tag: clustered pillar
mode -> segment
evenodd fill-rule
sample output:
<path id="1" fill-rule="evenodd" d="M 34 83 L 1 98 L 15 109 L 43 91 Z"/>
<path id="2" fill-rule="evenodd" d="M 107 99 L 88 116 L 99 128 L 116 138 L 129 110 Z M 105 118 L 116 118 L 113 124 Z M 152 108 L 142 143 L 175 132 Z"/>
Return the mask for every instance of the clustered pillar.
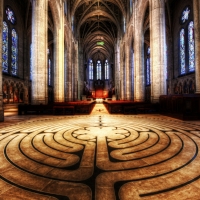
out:
<path id="1" fill-rule="evenodd" d="M 119 42 L 118 40 L 115 46 L 115 84 L 116 96 L 118 100 L 120 96 L 119 97 L 120 93 L 120 54 L 119 50 L 120 50 L 119 46 Z"/>
<path id="2" fill-rule="evenodd" d="M 135 13 L 137 21 L 135 23 L 137 28 L 135 28 L 134 53 L 134 101 L 139 102 L 143 102 L 145 97 L 144 88 L 144 71 L 143 52 L 143 40 L 144 42 L 142 27 L 143 26 L 139 25 L 141 19 L 140 18 L 140 13 Z"/>
<path id="3" fill-rule="evenodd" d="M 194 27 L 195 31 L 194 29 L 195 37 L 195 64 L 196 70 L 195 68 L 196 88 L 196 93 L 200 93 L 200 0 L 193 0 L 194 17 Z"/>
<path id="4" fill-rule="evenodd" d="M 32 1 L 32 55 L 32 68 L 33 66 L 32 73 L 32 104 L 47 104 L 48 102 L 47 85 L 47 59 L 48 49 L 47 44 L 48 30 L 48 26 L 47 22 L 48 18 L 48 0 L 39 0 L 35 1 Z"/>
<path id="5" fill-rule="evenodd" d="M 126 72 L 125 77 L 126 82 L 125 95 L 126 100 L 131 100 L 131 84 L 130 75 L 131 77 L 130 72 L 130 67 L 131 69 L 130 62 L 130 56 L 129 45 L 127 45 L 126 48 L 126 61 L 125 59 L 126 65 L 126 70 L 125 68 Z"/>
<path id="6" fill-rule="evenodd" d="M 78 44 L 76 43 L 74 43 L 74 60 L 73 58 L 74 62 L 74 77 L 73 75 L 74 79 L 74 89 L 73 96 L 74 94 L 73 99 L 73 100 L 77 100 L 78 98 Z"/>
<path id="7" fill-rule="evenodd" d="M 64 96 L 64 72 L 65 74 L 64 69 L 64 3 L 62 2 L 60 6 L 61 6 L 60 12 L 59 15 L 59 23 L 56 27 L 55 40 L 55 59 L 54 76 L 54 101 L 57 102 L 64 102 L 65 97 Z"/>
<path id="8" fill-rule="evenodd" d="M 126 89 L 125 85 L 126 87 L 125 76 L 125 65 L 126 67 L 125 62 L 125 57 L 124 46 L 123 44 L 123 49 L 121 53 L 121 57 L 120 68 L 120 100 L 125 100 L 125 87 Z"/>
<path id="9" fill-rule="evenodd" d="M 73 38 L 69 37 L 69 42 L 67 56 L 68 62 L 68 66 L 66 71 L 67 75 L 67 83 L 66 92 L 67 98 L 66 96 L 67 101 L 71 101 L 73 100 L 72 95 L 72 57 L 73 59 L 72 54 L 72 44 L 71 39 Z"/>
<path id="10" fill-rule="evenodd" d="M 166 94 L 166 40 L 165 19 L 165 1 L 163 0 L 150 0 L 150 35 L 151 65 L 151 103 L 155 103 L 159 102 L 159 98 L 161 94 L 162 95 Z"/>

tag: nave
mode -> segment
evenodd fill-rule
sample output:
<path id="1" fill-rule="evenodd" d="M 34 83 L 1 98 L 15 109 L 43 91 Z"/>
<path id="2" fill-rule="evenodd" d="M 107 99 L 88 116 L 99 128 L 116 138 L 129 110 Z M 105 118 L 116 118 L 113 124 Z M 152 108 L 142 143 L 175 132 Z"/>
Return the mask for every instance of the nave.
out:
<path id="1" fill-rule="evenodd" d="M 5 200 L 21 199 L 31 200 L 35 199 L 48 200 L 58 199 L 83 200 L 130 200 L 134 199 L 154 200 L 161 199 L 165 200 L 186 199 L 199 199 L 200 179 L 200 171 L 199 173 L 200 159 L 199 151 L 200 143 L 200 121 L 185 121 L 185 122 L 156 114 L 142 115 L 109 115 L 103 104 L 96 104 L 91 115 L 62 116 L 12 115 L 5 116 L 5 122 L 0 123 L 0 199 Z"/>

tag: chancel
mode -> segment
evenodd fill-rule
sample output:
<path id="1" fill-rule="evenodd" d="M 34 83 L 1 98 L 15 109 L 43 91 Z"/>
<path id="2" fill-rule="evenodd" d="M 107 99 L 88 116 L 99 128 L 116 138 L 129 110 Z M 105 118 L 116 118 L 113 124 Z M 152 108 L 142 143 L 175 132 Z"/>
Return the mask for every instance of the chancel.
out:
<path id="1" fill-rule="evenodd" d="M 0 76 L 0 199 L 5 200 L 55 200 L 168 200 L 199 200 L 200 182 L 200 38 L 200 0 L 0 0 L 0 68 L 2 72 Z"/>

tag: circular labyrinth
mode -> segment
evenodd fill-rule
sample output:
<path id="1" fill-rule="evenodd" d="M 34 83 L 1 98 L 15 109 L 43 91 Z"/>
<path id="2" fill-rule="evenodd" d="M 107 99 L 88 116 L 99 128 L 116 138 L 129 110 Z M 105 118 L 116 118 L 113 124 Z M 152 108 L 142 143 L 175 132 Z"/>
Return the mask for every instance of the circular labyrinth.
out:
<path id="1" fill-rule="evenodd" d="M 62 200 L 66 199 L 77 200 L 113 200 L 117 199 L 124 200 L 146 199 L 150 200 L 163 199 L 199 199 L 198 195 L 200 187 L 200 157 L 199 153 L 200 141 L 200 126 L 167 118 L 134 116 L 108 116 L 92 116 L 62 117 L 32 121 L 29 121 L 6 127 L 0 129 L 0 199 L 43 199 L 47 200 L 58 199 Z"/>

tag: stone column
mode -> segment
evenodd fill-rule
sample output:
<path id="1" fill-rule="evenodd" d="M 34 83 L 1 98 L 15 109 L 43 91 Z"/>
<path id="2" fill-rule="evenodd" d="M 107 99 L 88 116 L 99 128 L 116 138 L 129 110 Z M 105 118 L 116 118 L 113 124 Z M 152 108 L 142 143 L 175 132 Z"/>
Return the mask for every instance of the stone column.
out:
<path id="1" fill-rule="evenodd" d="M 67 51 L 68 51 L 66 42 L 65 41 L 64 50 L 64 91 L 65 101 L 67 101 L 67 70 L 68 66 L 67 57 Z"/>
<path id="2" fill-rule="evenodd" d="M 3 102 L 2 84 L 2 77 L 3 79 L 2 74 L 2 32 L 3 26 L 2 28 L 3 24 L 3 6 L 4 8 L 3 3 L 5 1 L 1 0 L 0 3 L 0 72 L 1 70 L 0 77 L 0 120 L 1 122 L 4 121 L 4 117 Z"/>
<path id="3" fill-rule="evenodd" d="M 48 90 L 47 73 L 47 52 L 48 24 L 47 22 L 48 18 L 48 0 L 35 0 L 37 1 L 32 1 L 32 64 L 33 68 L 32 75 L 32 104 L 47 104 L 48 102 Z"/>
<path id="4" fill-rule="evenodd" d="M 119 45 L 119 41 L 117 41 L 117 44 L 115 46 L 115 73 L 114 71 L 115 75 L 114 73 L 115 77 L 115 86 L 116 96 L 118 100 L 119 98 L 119 97 L 120 91 L 119 93 L 120 85 L 120 77 L 119 79 L 120 75 L 120 54 L 119 49 L 120 51 Z"/>
<path id="5" fill-rule="evenodd" d="M 125 54 L 126 60 L 126 72 L 125 83 L 126 81 L 125 96 L 126 100 L 130 100 L 131 98 L 131 88 L 130 73 L 130 67 L 131 69 L 130 62 L 130 46 L 128 38 L 126 42 L 126 47 L 124 48 L 126 48 L 125 52 L 127 53 Z"/>
<path id="6" fill-rule="evenodd" d="M 126 86 L 125 77 L 125 65 L 126 67 L 125 62 L 125 52 L 124 45 L 122 45 L 121 57 L 120 66 L 120 100 L 125 100 L 125 90 Z"/>
<path id="7" fill-rule="evenodd" d="M 78 48 L 79 50 L 79 56 L 78 54 L 79 58 L 78 73 L 78 100 L 81 100 L 81 96 L 83 95 L 84 85 L 84 78 L 85 68 L 83 59 L 84 59 L 83 53 L 82 42 L 80 42 L 80 44 Z"/>
<path id="8" fill-rule="evenodd" d="M 54 101 L 57 102 L 64 102 L 64 2 L 61 2 L 60 6 L 59 19 L 58 18 L 56 24 L 55 43 L 55 58 L 54 75 Z"/>
<path id="9" fill-rule="evenodd" d="M 133 48 L 131 43 L 130 56 L 130 91 L 131 89 L 130 93 L 131 92 L 130 98 L 133 102 L 134 98 L 134 53 Z"/>
<path id="10" fill-rule="evenodd" d="M 66 100 L 68 101 L 72 101 L 72 39 L 71 34 L 69 34 L 69 38 L 67 46 L 67 67 L 66 74 L 67 72 L 66 76 L 67 78 L 66 97 L 67 97 Z"/>
<path id="11" fill-rule="evenodd" d="M 70 72 L 71 79 L 70 84 L 71 82 L 71 101 L 74 101 L 74 75 L 75 67 L 74 52 L 74 42 L 72 42 L 71 53 L 71 74 Z"/>
<path id="12" fill-rule="evenodd" d="M 151 102 L 154 103 L 159 102 L 159 99 L 160 95 L 165 95 L 166 93 L 166 42 L 165 11 L 165 1 L 163 0 L 150 0 L 150 45 L 151 51 L 150 55 L 151 61 Z"/>
<path id="13" fill-rule="evenodd" d="M 142 28 L 143 30 L 143 28 L 140 17 L 141 14 L 136 11 L 135 12 L 135 26 L 134 49 L 134 57 L 135 55 L 134 64 L 134 101 L 139 102 L 143 102 L 145 98 L 145 94 L 144 79 L 144 38 Z"/>
<path id="14" fill-rule="evenodd" d="M 194 27 L 195 43 L 195 70 L 196 86 L 196 93 L 200 93 L 200 0 L 193 0 L 194 19 Z"/>
<path id="15" fill-rule="evenodd" d="M 78 45 L 76 42 L 74 45 L 74 96 L 73 98 L 75 101 L 78 100 L 78 84 L 79 86 L 78 77 Z"/>
<path id="16" fill-rule="evenodd" d="M 75 95 L 74 96 L 75 92 L 75 80 L 76 82 L 75 77 L 75 69 L 76 71 L 75 66 L 75 61 L 76 63 L 75 54 L 75 43 L 73 40 L 72 44 L 71 55 L 71 82 L 70 80 L 71 84 L 71 95 L 72 101 L 74 101 Z"/>

